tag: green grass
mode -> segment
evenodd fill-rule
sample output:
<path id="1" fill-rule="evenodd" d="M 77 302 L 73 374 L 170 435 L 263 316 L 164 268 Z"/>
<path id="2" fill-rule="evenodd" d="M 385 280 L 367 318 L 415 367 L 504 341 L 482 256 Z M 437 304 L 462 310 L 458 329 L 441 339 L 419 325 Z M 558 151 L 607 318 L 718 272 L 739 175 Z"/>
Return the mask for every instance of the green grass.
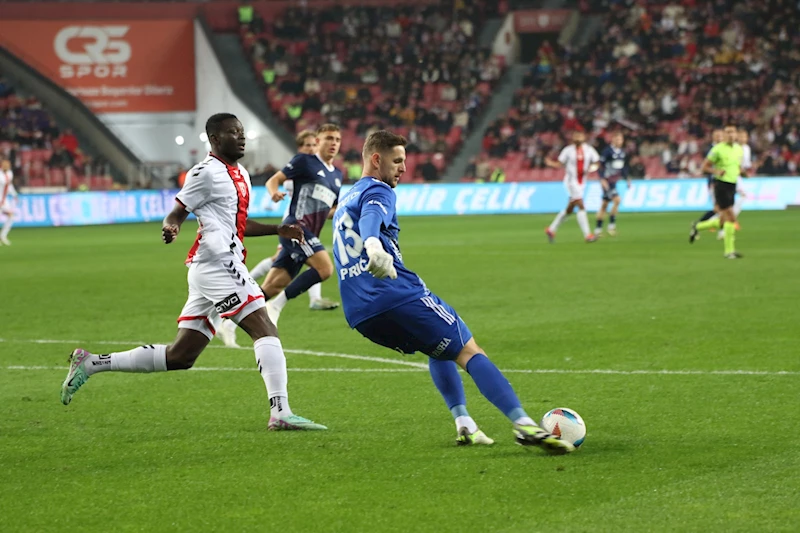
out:
<path id="1" fill-rule="evenodd" d="M 405 218 L 401 238 L 406 263 L 465 318 L 478 342 L 503 370 L 553 369 L 559 373 L 507 373 L 525 406 L 534 418 L 556 406 L 568 406 L 582 414 L 590 430 L 584 447 L 571 456 L 553 458 L 514 445 L 509 423 L 481 396 L 465 374 L 470 412 L 496 443 L 492 448 L 459 448 L 454 445 L 455 426 L 426 372 L 392 363 L 288 353 L 292 409 L 331 427 L 326 434 L 268 433 L 266 395 L 250 349 L 226 350 L 216 340 L 197 366 L 251 370 L 150 374 L 106 374 L 93 377 L 67 408 L 58 401 L 67 355 L 78 341 L 90 351 L 126 349 L 110 342 L 169 342 L 186 295 L 184 256 L 193 238 L 190 226 L 173 246 L 161 245 L 158 225 L 13 230 L 13 247 L 0 247 L 0 299 L 3 303 L 0 352 L 0 530 L 5 531 L 619 531 L 795 531 L 800 519 L 800 455 L 795 434 L 800 432 L 797 286 L 800 212 L 745 213 L 737 240 L 743 261 L 724 261 L 721 244 L 707 233 L 693 246 L 687 245 L 688 215 L 661 214 L 620 217 L 620 237 L 585 245 L 573 220 L 567 221 L 555 246 L 546 245 L 542 229 L 550 217 Z M 308 311 L 305 295 L 284 311 L 280 331 L 286 348 L 424 362 L 421 356 L 405 358 L 369 343 L 347 327 L 340 310 L 327 313 Z M 251 260 L 273 253 L 275 242 L 266 238 L 249 240 Z M 334 372 L 326 369 L 400 370 L 404 372 Z M 327 282 L 322 293 L 336 298 L 336 284 Z M 593 373 L 589 370 L 651 371 L 647 373 Z M 713 371 L 750 371 L 735 376 Z M 657 374 L 661 370 L 695 372 Z"/>

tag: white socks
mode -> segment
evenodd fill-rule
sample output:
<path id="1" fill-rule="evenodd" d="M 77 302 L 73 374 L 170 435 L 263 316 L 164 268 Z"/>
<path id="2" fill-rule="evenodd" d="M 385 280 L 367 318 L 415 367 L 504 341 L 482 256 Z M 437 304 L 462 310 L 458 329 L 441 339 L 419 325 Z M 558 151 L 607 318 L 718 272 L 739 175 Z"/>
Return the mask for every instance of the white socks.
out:
<path id="1" fill-rule="evenodd" d="M 14 218 L 10 215 L 6 215 L 6 219 L 0 232 L 0 240 L 6 240 L 13 224 Z"/>
<path id="2" fill-rule="evenodd" d="M 557 215 L 549 227 L 550 231 L 554 233 L 558 230 L 558 228 L 563 221 L 568 215 L 566 209 L 562 209 Z"/>
<path id="3" fill-rule="evenodd" d="M 288 377 L 285 357 L 280 340 L 276 337 L 264 337 L 255 341 L 254 345 L 256 361 L 268 393 L 270 404 L 271 417 L 288 416 L 292 414 L 288 401 Z"/>
<path id="4" fill-rule="evenodd" d="M 459 416 L 455 418 L 455 423 L 457 431 L 462 427 L 466 427 L 469 432 L 472 433 L 476 432 L 478 430 L 478 426 L 472 417 L 468 416 Z"/>
<path id="5" fill-rule="evenodd" d="M 270 302 L 279 312 L 282 311 L 288 301 L 284 290 L 280 293 L 270 300 Z"/>
<path id="6" fill-rule="evenodd" d="M 313 302 L 322 299 L 321 290 L 321 283 L 317 283 L 308 289 L 307 294 L 308 292 L 310 302 L 314 303 Z"/>
<path id="7" fill-rule="evenodd" d="M 272 258 L 267 258 L 258 263 L 250 272 L 250 276 L 256 280 L 266 275 L 271 268 L 273 264 Z"/>
<path id="8" fill-rule="evenodd" d="M 577 218 L 578 224 L 585 238 L 591 235 L 587 212 L 584 210 L 579 210 L 577 214 Z"/>
<path id="9" fill-rule="evenodd" d="M 526 426 L 531 426 L 529 425 L 538 426 L 538 424 L 529 417 L 525 416 L 527 417 L 521 417 L 515 420 L 514 423 L 519 425 Z"/>
<path id="10" fill-rule="evenodd" d="M 167 345 L 148 345 L 138 347 L 128 351 L 100 355 L 92 354 L 85 364 L 85 369 L 88 375 L 103 371 L 110 371 L 144 373 L 167 371 L 166 354 Z"/>

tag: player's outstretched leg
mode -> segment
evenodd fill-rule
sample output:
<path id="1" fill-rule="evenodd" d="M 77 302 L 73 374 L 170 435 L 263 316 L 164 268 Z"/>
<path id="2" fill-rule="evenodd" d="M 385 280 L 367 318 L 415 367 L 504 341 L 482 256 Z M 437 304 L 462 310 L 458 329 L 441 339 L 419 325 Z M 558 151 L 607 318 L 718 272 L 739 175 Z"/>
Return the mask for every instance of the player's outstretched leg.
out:
<path id="1" fill-rule="evenodd" d="M 458 435 L 456 441 L 457 445 L 473 445 L 477 444 L 490 445 L 495 442 L 479 429 L 475 421 L 468 413 L 466 406 L 466 400 L 462 381 L 458 371 L 458 366 L 454 361 L 440 360 L 429 357 L 429 370 L 434 383 L 444 399 L 447 406 L 454 418 Z"/>
<path id="2" fill-rule="evenodd" d="M 513 422 L 513 428 L 517 443 L 523 446 L 539 446 L 549 453 L 554 454 L 564 454 L 574 451 L 574 446 L 538 426 L 525 412 L 509 382 L 496 366 L 485 356 L 474 340 L 470 339 L 458 356 L 456 362 L 469 373 L 480 391 L 488 400 Z"/>
<path id="3" fill-rule="evenodd" d="M 293 413 L 288 403 L 288 376 L 285 355 L 283 351 L 281 342 L 277 335 L 277 328 L 269 322 L 265 308 L 260 308 L 243 318 L 238 324 L 253 338 L 256 362 L 260 373 L 267 389 L 270 406 L 270 416 L 268 427 L 269 431 L 296 430 L 327 430 L 326 426 L 314 422 Z"/>
<path id="4" fill-rule="evenodd" d="M 99 372 L 109 371 L 141 373 L 162 372 L 169 370 L 179 370 L 191 368 L 197 358 L 210 341 L 210 337 L 198 331 L 181 328 L 175 340 L 170 346 L 159 344 L 141 346 L 128 351 L 103 354 L 95 354 L 81 348 L 74 350 L 70 356 L 68 374 L 61 387 L 61 400 L 64 405 L 68 405 L 77 391 L 83 386 L 90 377 Z"/>

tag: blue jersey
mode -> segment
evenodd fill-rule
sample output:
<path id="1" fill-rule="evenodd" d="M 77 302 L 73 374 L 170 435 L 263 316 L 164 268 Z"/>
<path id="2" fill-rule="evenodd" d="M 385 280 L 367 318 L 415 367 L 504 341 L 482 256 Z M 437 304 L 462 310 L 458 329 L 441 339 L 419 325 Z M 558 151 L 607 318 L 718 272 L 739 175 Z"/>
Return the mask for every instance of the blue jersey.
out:
<path id="1" fill-rule="evenodd" d="M 396 214 L 396 194 L 390 186 L 374 178 L 364 177 L 356 183 L 341 200 L 333 219 L 334 260 L 345 317 L 350 327 L 355 327 L 366 320 L 407 303 L 424 297 L 429 294 L 422 279 L 404 266 L 398 242 L 399 227 Z M 394 265 L 398 275 L 397 279 L 377 279 L 365 269 L 369 261 L 358 224 L 363 210 L 366 205 L 376 206 L 380 209 L 381 223 L 379 238 L 384 249 L 394 257 Z"/>
<path id="2" fill-rule="evenodd" d="M 609 186 L 614 187 L 619 179 L 627 179 L 628 175 L 628 162 L 627 155 L 624 150 L 609 145 L 603 151 L 600 157 L 600 161 L 599 176 L 609 181 Z"/>
<path id="3" fill-rule="evenodd" d="M 288 179 L 293 180 L 294 190 L 288 212 L 284 220 L 287 225 L 296 223 L 315 234 L 319 236 L 331 209 L 336 203 L 342 183 L 342 175 L 341 171 L 332 166 L 327 166 L 317 155 L 297 154 L 282 170 Z"/>

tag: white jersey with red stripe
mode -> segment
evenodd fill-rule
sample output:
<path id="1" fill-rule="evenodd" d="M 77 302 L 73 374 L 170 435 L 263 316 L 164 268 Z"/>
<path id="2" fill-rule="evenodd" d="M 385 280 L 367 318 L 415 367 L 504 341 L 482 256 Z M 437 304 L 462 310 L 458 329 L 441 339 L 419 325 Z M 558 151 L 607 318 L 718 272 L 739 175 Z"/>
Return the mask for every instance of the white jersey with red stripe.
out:
<path id="1" fill-rule="evenodd" d="M 252 189 L 249 174 L 240 163 L 235 166 L 229 165 L 210 153 L 206 158 L 188 171 L 184 185 L 176 198 L 188 211 L 195 214 L 199 223 L 198 235 L 186 258 L 186 264 L 216 261 L 233 252 L 235 258 L 243 263 L 247 254 L 243 241 Z"/>
<path id="2" fill-rule="evenodd" d="M 0 211 L 9 212 L 13 209 L 12 198 L 16 198 L 17 194 L 13 184 L 13 173 L 10 169 L 6 171 L 0 170 Z"/>
<path id="3" fill-rule="evenodd" d="M 578 146 L 571 144 L 562 149 L 558 159 L 565 167 L 565 174 L 564 179 L 565 185 L 576 184 L 583 186 L 588 176 L 591 164 L 600 163 L 600 157 L 597 151 L 589 143 L 583 143 Z"/>

